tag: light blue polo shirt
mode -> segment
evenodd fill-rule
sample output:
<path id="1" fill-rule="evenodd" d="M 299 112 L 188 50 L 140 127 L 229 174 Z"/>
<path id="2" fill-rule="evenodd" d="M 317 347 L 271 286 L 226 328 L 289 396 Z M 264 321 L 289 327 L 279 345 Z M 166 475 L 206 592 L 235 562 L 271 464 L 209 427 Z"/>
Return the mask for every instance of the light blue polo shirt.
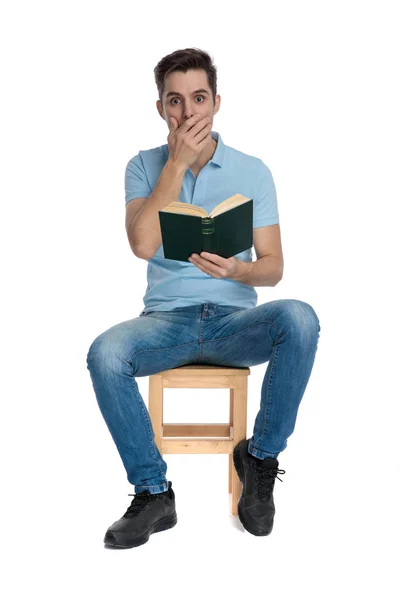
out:
<path id="1" fill-rule="evenodd" d="M 203 207 L 208 213 L 220 202 L 237 193 L 253 199 L 253 229 L 279 223 L 279 218 L 275 185 L 270 170 L 259 158 L 246 154 L 224 144 L 219 133 L 212 131 L 211 135 L 218 142 L 213 156 L 201 170 L 196 178 L 190 169 L 186 170 L 180 194 L 179 201 Z M 204 273 L 192 263 L 164 258 L 163 246 L 162 243 L 148 263 L 147 274 L 147 288 L 143 298 L 144 310 L 170 311 L 178 307 L 184 307 L 208 302 L 242 308 L 252 308 L 257 306 L 257 294 L 254 287 L 239 283 L 228 278 L 217 279 Z M 125 175 L 125 204 L 138 198 L 149 197 L 152 192 L 169 157 L 168 143 L 158 147 L 140 151 L 127 163 Z M 238 259 L 248 262 L 253 261 L 253 247 L 236 255 Z"/>

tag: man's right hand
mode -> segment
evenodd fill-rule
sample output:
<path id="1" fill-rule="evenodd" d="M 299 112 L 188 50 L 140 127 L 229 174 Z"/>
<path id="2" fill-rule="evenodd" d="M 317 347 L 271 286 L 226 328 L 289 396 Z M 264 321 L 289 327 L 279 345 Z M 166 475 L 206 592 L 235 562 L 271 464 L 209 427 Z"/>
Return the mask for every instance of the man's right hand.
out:
<path id="1" fill-rule="evenodd" d="M 168 144 L 169 150 L 169 159 L 177 164 L 181 164 L 188 168 L 195 162 L 199 155 L 207 145 L 211 137 L 211 127 L 212 125 L 210 117 L 203 117 L 197 113 L 188 119 L 178 127 L 178 120 L 174 117 L 170 117 L 169 126 Z"/>

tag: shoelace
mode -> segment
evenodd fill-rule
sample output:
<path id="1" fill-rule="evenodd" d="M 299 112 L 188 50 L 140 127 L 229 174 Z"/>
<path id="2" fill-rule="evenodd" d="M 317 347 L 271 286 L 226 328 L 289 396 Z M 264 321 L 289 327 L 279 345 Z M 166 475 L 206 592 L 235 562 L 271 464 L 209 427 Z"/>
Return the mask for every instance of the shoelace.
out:
<path id="1" fill-rule="evenodd" d="M 143 510 L 145 506 L 152 502 L 156 500 L 156 495 L 152 494 L 151 495 L 148 491 L 144 491 L 137 494 L 128 494 L 128 496 L 135 496 L 126 512 L 123 516 L 126 517 L 132 517 L 139 514 Z"/>
<path id="2" fill-rule="evenodd" d="M 255 471 L 257 486 L 257 498 L 262 501 L 268 499 L 271 494 L 273 490 L 275 479 L 276 477 L 282 482 L 278 474 L 285 474 L 285 470 L 276 468 L 267 468 L 255 463 L 250 463 Z"/>

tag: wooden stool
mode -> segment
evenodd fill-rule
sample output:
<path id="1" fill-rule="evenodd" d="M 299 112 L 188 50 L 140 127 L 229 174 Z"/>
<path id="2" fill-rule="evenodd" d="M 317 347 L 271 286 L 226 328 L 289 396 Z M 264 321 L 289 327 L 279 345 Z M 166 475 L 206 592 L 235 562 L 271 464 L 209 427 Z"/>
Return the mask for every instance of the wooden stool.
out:
<path id="1" fill-rule="evenodd" d="M 193 364 L 168 370 L 149 376 L 149 411 L 155 436 L 155 442 L 161 455 L 166 454 L 229 454 L 229 481 L 228 492 L 232 494 L 232 514 L 237 516 L 237 505 L 240 497 L 242 486 L 233 464 L 233 449 L 238 442 L 246 438 L 247 426 L 247 387 L 250 368 L 240 368 Z M 230 388 L 230 416 L 229 423 L 197 424 L 163 423 L 163 392 L 164 388 Z"/>

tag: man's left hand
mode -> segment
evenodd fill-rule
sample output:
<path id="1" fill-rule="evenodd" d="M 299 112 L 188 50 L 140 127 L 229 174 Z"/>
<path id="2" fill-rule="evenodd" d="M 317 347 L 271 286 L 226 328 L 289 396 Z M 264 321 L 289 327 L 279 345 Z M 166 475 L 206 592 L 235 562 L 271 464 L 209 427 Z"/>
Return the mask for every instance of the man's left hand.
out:
<path id="1" fill-rule="evenodd" d="M 218 279 L 223 278 L 229 278 L 234 280 L 242 276 L 246 271 L 247 267 L 247 263 L 234 257 L 224 258 L 216 254 L 201 251 L 200 256 L 195 254 L 191 255 L 188 260 L 205 273 L 213 272 L 211 276 Z"/>

